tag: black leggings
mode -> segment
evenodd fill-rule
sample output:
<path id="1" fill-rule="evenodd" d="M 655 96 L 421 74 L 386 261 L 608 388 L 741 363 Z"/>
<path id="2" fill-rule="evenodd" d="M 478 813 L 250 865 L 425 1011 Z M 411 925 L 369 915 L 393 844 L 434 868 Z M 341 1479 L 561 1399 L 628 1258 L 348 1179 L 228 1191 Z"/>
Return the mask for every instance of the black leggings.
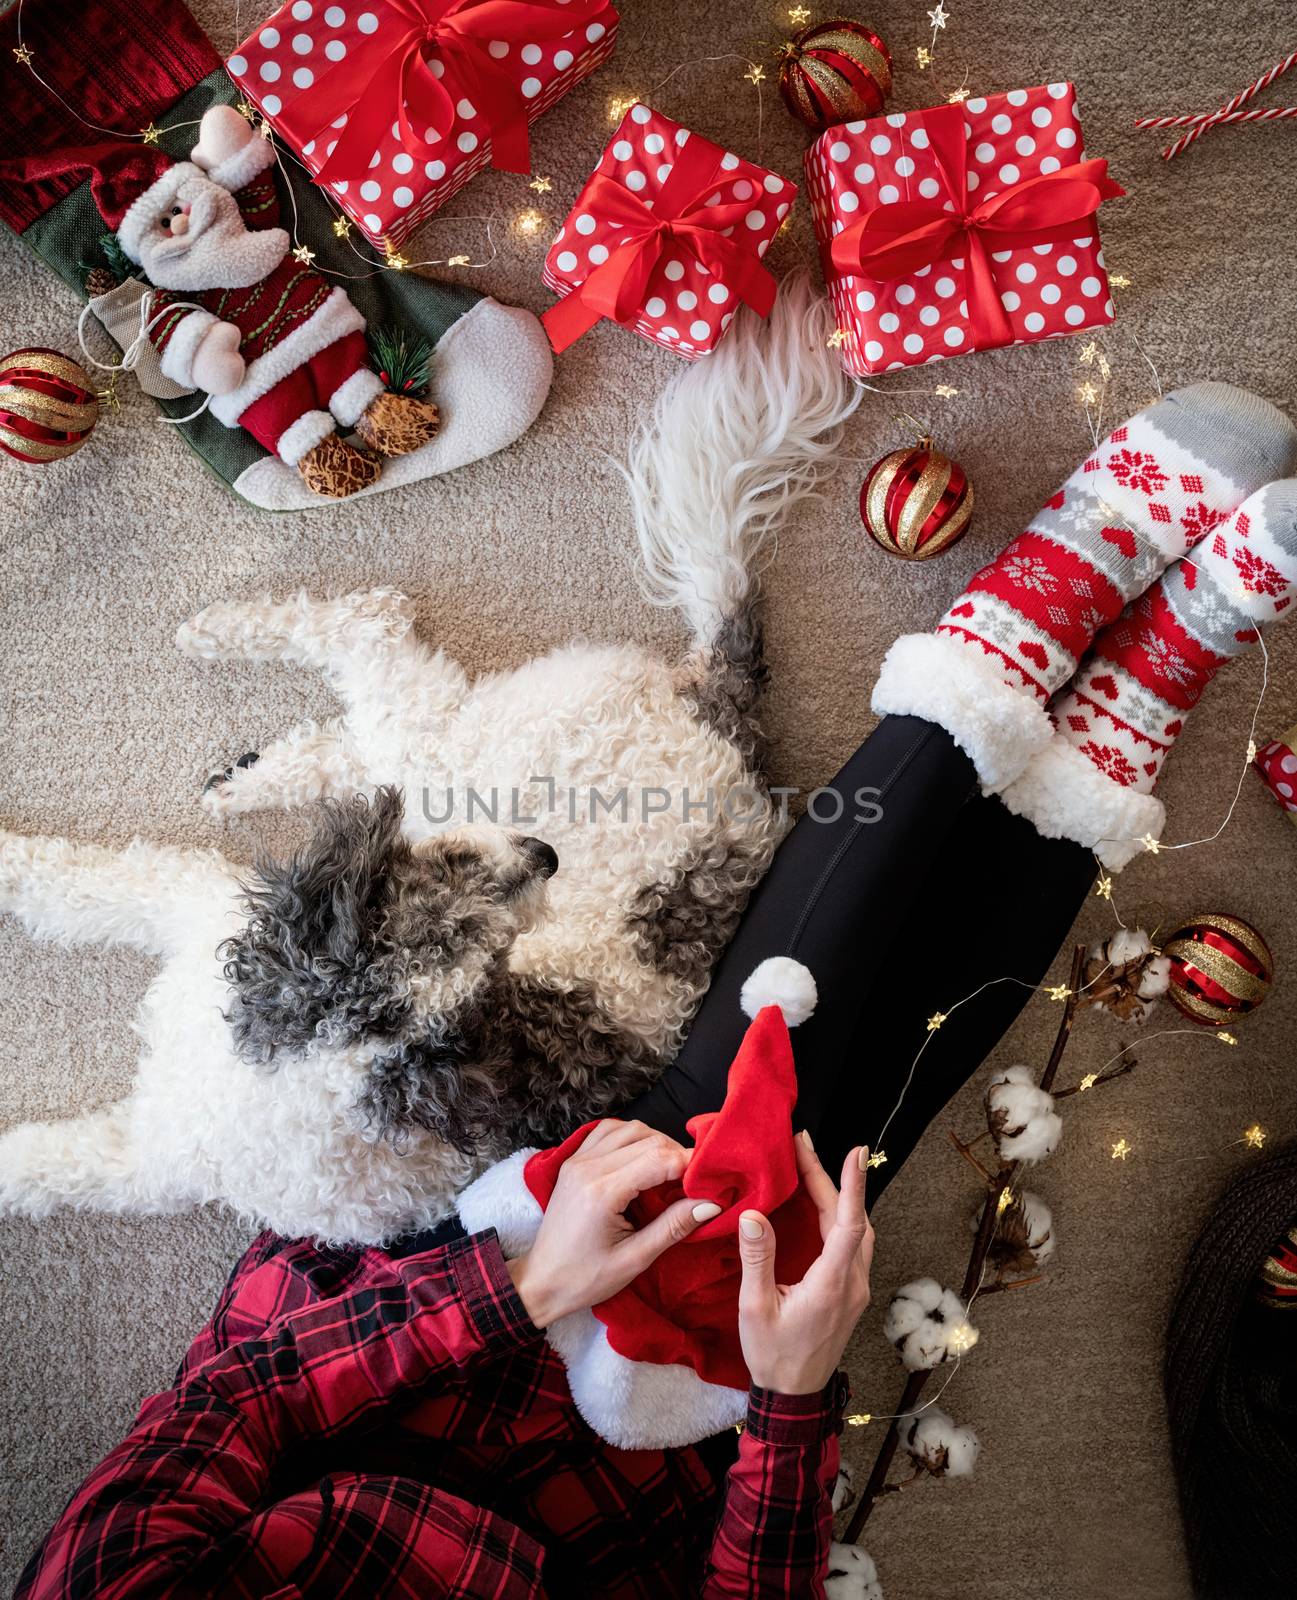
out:
<path id="1" fill-rule="evenodd" d="M 841 817 L 829 823 L 803 816 L 784 842 L 720 962 L 680 1055 L 653 1089 L 622 1111 L 687 1143 L 687 1120 L 723 1103 L 729 1067 L 747 1026 L 738 998 L 745 978 L 768 955 L 794 956 L 812 971 L 820 994 L 815 1014 L 792 1035 L 799 1085 L 796 1125 L 808 1128 L 831 1174 L 857 1142 L 884 1149 L 888 1161 L 870 1176 L 871 1200 L 894 1178 L 934 1116 L 998 1042 L 1052 962 L 1094 877 L 1094 858 L 1072 842 L 1044 839 L 995 799 L 981 795 L 972 764 L 943 730 L 918 718 L 888 717 L 874 730 L 829 786 L 841 799 Z M 1008 976 L 1022 981 L 994 983 L 932 1036 L 901 1106 L 892 1116 L 930 1017 L 985 983 Z M 393 1253 L 406 1255 L 463 1232 L 455 1220 L 401 1242 Z M 832 816 L 837 803 L 821 795 L 815 813 Z"/>
<path id="2" fill-rule="evenodd" d="M 828 787 L 841 798 L 841 817 L 830 823 L 804 816 L 792 830 L 755 893 L 676 1060 L 660 1081 L 625 1112 L 686 1142 L 687 1119 L 723 1103 L 728 1069 L 747 1025 L 738 1000 L 743 982 L 761 960 L 774 955 L 796 956 L 815 976 L 820 998 L 814 1016 L 792 1035 L 799 1083 L 797 1123 L 809 1129 L 831 1173 L 855 1143 L 882 1144 L 888 1162 L 870 1176 L 873 1198 L 899 1170 L 932 1119 L 996 1044 L 1030 995 L 1020 983 L 997 983 L 961 1009 L 931 1038 L 900 1110 L 891 1117 L 931 1016 L 991 980 L 1009 976 L 1031 985 L 1040 981 L 1063 941 L 1095 875 L 1091 853 L 1071 842 L 1042 839 L 1031 825 L 979 791 L 973 765 L 941 728 L 911 717 L 888 717 L 875 729 Z M 839 807 L 823 795 L 814 810 L 827 818 Z"/>

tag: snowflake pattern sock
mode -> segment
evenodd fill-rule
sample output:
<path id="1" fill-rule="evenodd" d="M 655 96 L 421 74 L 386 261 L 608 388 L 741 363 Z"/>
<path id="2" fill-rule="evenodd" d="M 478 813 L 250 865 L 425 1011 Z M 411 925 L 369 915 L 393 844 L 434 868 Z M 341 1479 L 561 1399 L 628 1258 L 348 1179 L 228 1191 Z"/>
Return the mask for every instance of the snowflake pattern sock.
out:
<path id="1" fill-rule="evenodd" d="M 1050 745 L 1002 795 L 1006 804 L 1048 836 L 1066 837 L 1093 848 L 1106 866 L 1117 871 L 1162 833 L 1164 808 L 1151 793 L 1167 754 L 1207 684 L 1224 663 L 1256 644 L 1262 627 L 1288 611 L 1297 582 L 1297 477 L 1260 489 L 1100 635 L 1069 691 L 1053 706 L 1057 731 Z"/>
<path id="2" fill-rule="evenodd" d="M 1071 677 L 1096 634 L 1171 563 L 1193 546 L 1263 484 L 1297 470 L 1297 428 L 1270 402 L 1230 385 L 1210 381 L 1173 392 L 1113 431 L 1045 505 L 1026 531 L 974 577 L 931 634 L 902 636 L 887 654 L 872 700 L 875 712 L 918 716 L 944 727 L 973 760 L 984 790 L 997 791 L 1017 777 L 1053 735 L 1046 703 Z"/>

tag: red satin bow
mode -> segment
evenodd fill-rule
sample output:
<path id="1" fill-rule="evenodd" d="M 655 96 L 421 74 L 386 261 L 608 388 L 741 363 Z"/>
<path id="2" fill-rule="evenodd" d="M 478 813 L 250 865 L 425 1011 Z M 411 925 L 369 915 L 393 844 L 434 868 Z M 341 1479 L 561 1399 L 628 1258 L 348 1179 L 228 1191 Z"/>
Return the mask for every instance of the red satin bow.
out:
<path id="1" fill-rule="evenodd" d="M 1016 336 L 1005 314 L 991 266 L 990 253 L 1069 239 L 1106 199 L 1124 195 L 1124 189 L 1108 177 L 1106 159 L 1087 160 L 1018 182 L 974 205 L 967 187 L 967 143 L 963 107 L 953 104 L 923 112 L 923 124 L 946 191 L 941 196 L 877 206 L 860 215 L 831 241 L 830 256 L 835 272 L 884 281 L 908 275 L 947 258 L 963 256 L 967 264 L 967 305 L 975 349 L 1010 343 Z"/>
<path id="2" fill-rule="evenodd" d="M 673 243 L 685 250 L 763 316 L 768 314 L 776 298 L 776 281 L 753 252 L 723 231 L 741 226 L 751 207 L 751 200 L 705 205 L 726 175 L 720 165 L 725 153 L 721 147 L 692 132 L 684 145 L 678 148 L 672 170 L 651 207 L 613 178 L 597 172 L 580 199 L 580 207 L 620 229 L 610 257 L 592 270 L 583 283 L 542 315 L 554 350 L 561 352 L 604 317 L 626 326 L 642 313 L 646 288 L 663 253 Z"/>
<path id="3" fill-rule="evenodd" d="M 530 167 L 526 106 L 518 88 L 488 51 L 490 41 L 526 42 L 565 36 L 606 9 L 604 0 L 571 0 L 563 6 L 533 0 L 383 0 L 389 14 L 383 39 L 387 52 L 377 59 L 368 47 L 354 52 L 320 78 L 316 88 L 298 96 L 295 115 L 318 118 L 309 137 L 319 138 L 344 109 L 349 120 L 316 180 L 322 183 L 360 178 L 367 172 L 375 149 L 393 120 L 398 124 L 401 149 L 419 159 L 428 159 L 437 140 L 427 141 L 417 129 L 431 127 L 443 139 L 454 125 L 456 97 L 465 95 L 485 118 L 490 132 L 493 165 L 504 170 L 526 172 Z M 431 70 L 429 58 L 442 60 L 454 93 Z"/>

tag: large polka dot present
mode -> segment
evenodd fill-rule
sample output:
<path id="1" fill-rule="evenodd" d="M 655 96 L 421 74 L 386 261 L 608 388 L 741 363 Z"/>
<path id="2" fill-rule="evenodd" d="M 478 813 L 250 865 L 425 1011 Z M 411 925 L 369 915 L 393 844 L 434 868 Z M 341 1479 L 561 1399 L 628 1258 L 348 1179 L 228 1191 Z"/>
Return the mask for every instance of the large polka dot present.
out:
<path id="1" fill-rule="evenodd" d="M 1063 82 L 843 124 L 825 131 L 806 155 L 808 188 L 847 371 L 859 376 L 1015 343 L 1062 336 L 1110 322 L 1114 314 L 1097 225 L 1098 206 L 1124 191 L 1108 177 L 1105 160 L 1085 160 L 1072 85 Z"/>
<path id="2" fill-rule="evenodd" d="M 560 351 L 605 316 L 691 360 L 711 352 L 742 302 L 767 315 L 773 303 L 777 285 L 760 261 L 796 197 L 796 185 L 696 134 L 638 102 L 629 109 L 547 254 L 543 281 L 564 299 L 542 316 L 553 345 Z"/>
<path id="3" fill-rule="evenodd" d="M 245 41 L 225 64 L 233 79 L 373 244 L 397 246 L 487 163 L 512 171 L 529 170 L 527 126 L 612 53 L 619 14 L 606 0 L 529 0 L 526 5 L 501 4 L 497 0 L 289 0 Z"/>
<path id="4" fill-rule="evenodd" d="M 1265 746 L 1255 756 L 1254 766 L 1292 821 L 1297 825 L 1297 725 Z"/>

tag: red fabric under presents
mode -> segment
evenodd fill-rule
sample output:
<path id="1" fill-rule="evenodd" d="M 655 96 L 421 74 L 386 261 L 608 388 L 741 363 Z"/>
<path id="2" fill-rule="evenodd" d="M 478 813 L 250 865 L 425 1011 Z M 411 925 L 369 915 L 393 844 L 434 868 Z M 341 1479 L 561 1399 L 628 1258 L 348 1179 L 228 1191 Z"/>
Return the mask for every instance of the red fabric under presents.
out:
<path id="1" fill-rule="evenodd" d="M 739 1213 L 755 1208 L 771 1220 L 777 1237 L 776 1278 L 781 1283 L 798 1283 L 822 1249 L 818 1212 L 798 1180 L 792 1118 L 797 1089 L 791 1045 L 782 1011 L 771 1005 L 760 1010 L 730 1068 L 726 1101 L 720 1112 L 697 1115 L 687 1124 L 695 1149 L 683 1181 L 663 1185 L 639 1197 L 627 1213 L 636 1226 L 644 1226 L 682 1196 L 721 1204 L 723 1212 L 663 1255 L 630 1286 L 594 1310 L 614 1350 L 629 1359 L 660 1365 L 688 1365 L 708 1382 L 744 1389 L 750 1384 L 737 1334 L 737 1297 L 741 1273 L 737 1239 Z M 527 1187 L 543 1209 L 548 1205 L 563 1162 L 576 1151 L 595 1123 L 588 1123 L 557 1147 L 535 1154 L 524 1171 Z"/>

